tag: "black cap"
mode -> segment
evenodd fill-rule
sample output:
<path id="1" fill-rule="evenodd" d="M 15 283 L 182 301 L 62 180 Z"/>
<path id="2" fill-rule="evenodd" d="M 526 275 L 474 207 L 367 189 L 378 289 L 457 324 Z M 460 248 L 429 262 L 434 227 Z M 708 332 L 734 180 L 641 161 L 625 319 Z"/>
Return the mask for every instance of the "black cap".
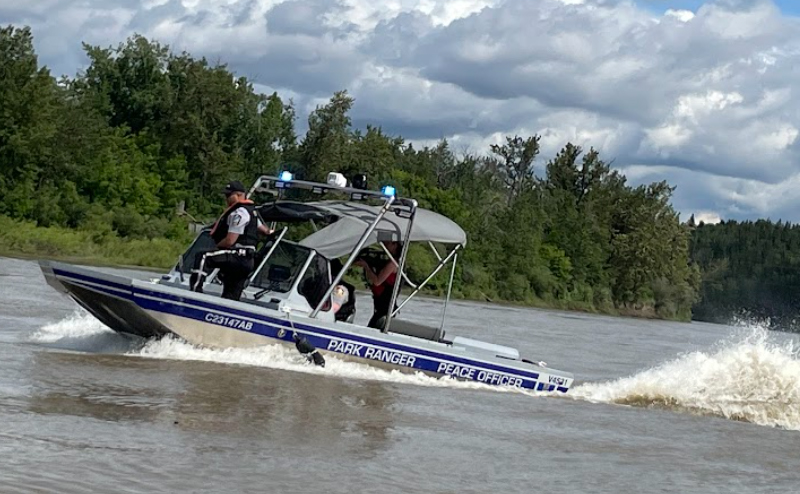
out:
<path id="1" fill-rule="evenodd" d="M 230 181 L 225 187 L 223 191 L 226 196 L 236 192 L 247 192 L 243 185 L 240 181 Z"/>

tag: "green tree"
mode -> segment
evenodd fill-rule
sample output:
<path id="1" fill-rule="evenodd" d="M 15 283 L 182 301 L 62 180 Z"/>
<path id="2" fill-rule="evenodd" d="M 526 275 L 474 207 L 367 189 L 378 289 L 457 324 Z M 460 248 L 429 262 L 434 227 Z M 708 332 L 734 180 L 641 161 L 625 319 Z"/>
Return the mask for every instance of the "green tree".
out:
<path id="1" fill-rule="evenodd" d="M 300 168 L 303 177 L 308 180 L 325 180 L 329 171 L 350 169 L 353 138 L 351 127 L 351 120 L 348 114 L 355 100 L 345 91 L 338 91 L 326 105 L 317 107 L 308 118 L 308 130 L 305 137 L 299 147 L 299 152 L 301 161 Z"/>
<path id="2" fill-rule="evenodd" d="M 489 147 L 493 155 L 486 164 L 497 173 L 506 188 L 508 205 L 512 203 L 525 189 L 533 184 L 534 176 L 533 163 L 540 151 L 539 143 L 542 136 L 535 135 L 524 139 L 518 136 L 506 137 L 506 143 L 502 145 L 493 144 Z"/>
<path id="3" fill-rule="evenodd" d="M 19 28 L 8 26 L 0 29 L 0 109 L 0 198 L 0 213 L 19 218 L 31 218 L 34 213 L 34 194 L 39 185 L 39 172 L 46 167 L 55 144 L 53 140 L 57 130 L 55 117 L 59 104 L 57 87 L 47 68 L 39 68 L 33 45 L 33 37 L 29 28 Z"/>
<path id="4" fill-rule="evenodd" d="M 592 148 L 587 152 L 569 142 L 546 164 L 544 177 L 535 177 L 533 165 L 540 153 L 540 136 L 511 137 L 481 153 L 456 157 L 446 140 L 420 148 L 373 125 L 354 129 L 349 114 L 355 100 L 343 90 L 308 115 L 308 131 L 299 143 L 294 131 L 295 109 L 276 94 L 259 95 L 252 84 L 226 67 L 186 53 L 174 54 L 168 47 L 136 35 L 115 47 L 84 46 L 90 63 L 82 74 L 56 82 L 36 59 L 30 29 L 6 27 L 0 31 L 0 214 L 36 221 L 40 226 L 63 225 L 86 231 L 82 234 L 100 244 L 134 238 L 152 239 L 165 235 L 184 240 L 185 225 L 174 219 L 175 205 L 183 201 L 194 216 L 214 217 L 222 207 L 221 184 L 234 177 L 246 182 L 287 167 L 305 179 L 324 180 L 327 172 L 366 173 L 372 189 L 391 182 L 401 195 L 417 199 L 420 205 L 454 219 L 466 230 L 469 242 L 455 276 L 457 295 L 590 309 L 632 308 L 665 317 L 686 319 L 700 289 L 703 298 L 694 309 L 705 318 L 719 317 L 738 308 L 788 319 L 797 313 L 794 295 L 800 286 L 800 230 L 792 225 L 765 221 L 703 225 L 682 224 L 670 203 L 673 188 L 664 182 L 634 188 Z M 431 268 L 438 261 L 424 245 L 410 252 L 416 266 Z M 433 291 L 443 292 L 449 273 L 433 279 Z M 411 276 L 425 276 L 418 269 Z"/>

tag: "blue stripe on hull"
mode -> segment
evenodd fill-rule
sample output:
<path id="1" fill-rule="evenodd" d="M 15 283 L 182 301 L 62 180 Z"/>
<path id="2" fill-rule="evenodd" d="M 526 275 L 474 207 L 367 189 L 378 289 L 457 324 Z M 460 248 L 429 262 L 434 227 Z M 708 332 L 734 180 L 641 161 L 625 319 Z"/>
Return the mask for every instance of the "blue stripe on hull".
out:
<path id="1" fill-rule="evenodd" d="M 457 357 L 395 343 L 296 322 L 241 310 L 181 296 L 121 284 L 72 272 L 54 270 L 55 274 L 92 284 L 85 287 L 129 300 L 144 309 L 213 324 L 291 343 L 292 339 L 292 327 L 307 337 L 310 342 L 320 350 L 389 363 L 401 367 L 440 374 L 445 374 L 491 385 L 514 386 L 540 391 L 554 391 L 567 392 L 568 388 L 538 381 L 539 374 L 466 358 Z M 214 313 L 225 313 L 244 319 L 237 322 L 235 318 L 226 317 Z M 216 315 L 228 324 L 220 324 L 214 321 Z M 441 367 L 448 364 L 450 368 L 442 372 Z M 245 318 L 250 325 L 243 324 Z"/>

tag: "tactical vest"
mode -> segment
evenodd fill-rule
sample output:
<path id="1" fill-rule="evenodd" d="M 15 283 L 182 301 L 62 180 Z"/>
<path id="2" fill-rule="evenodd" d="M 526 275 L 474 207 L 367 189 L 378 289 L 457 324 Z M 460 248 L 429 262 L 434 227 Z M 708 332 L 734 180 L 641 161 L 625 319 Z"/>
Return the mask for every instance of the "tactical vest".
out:
<path id="1" fill-rule="evenodd" d="M 219 243 L 227 236 L 229 227 L 228 224 L 228 217 L 236 210 L 241 207 L 245 208 L 250 215 L 250 221 L 245 227 L 244 231 L 237 239 L 235 245 L 256 247 L 259 241 L 258 230 L 258 219 L 253 202 L 249 200 L 245 200 L 234 204 L 225 211 L 215 224 L 210 234 L 215 243 Z"/>

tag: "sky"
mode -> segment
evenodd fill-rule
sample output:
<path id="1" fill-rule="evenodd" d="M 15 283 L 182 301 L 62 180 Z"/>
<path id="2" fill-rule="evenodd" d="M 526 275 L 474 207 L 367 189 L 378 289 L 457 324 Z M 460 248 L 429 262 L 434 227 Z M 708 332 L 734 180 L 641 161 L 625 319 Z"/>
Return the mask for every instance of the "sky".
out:
<path id="1" fill-rule="evenodd" d="M 88 64 L 80 43 L 114 47 L 135 32 L 193 55 L 227 63 L 235 73 L 249 77 L 259 91 L 291 98 L 298 110 L 298 130 L 303 132 L 308 112 L 327 101 L 335 91 L 345 89 L 357 99 L 351 114 L 356 127 L 372 124 L 421 146 L 447 137 L 456 153 L 486 153 L 490 145 L 513 135 L 541 135 L 542 152 L 535 168 L 540 175 L 546 162 L 567 142 L 596 149 L 634 184 L 665 180 L 676 187 L 672 203 L 685 220 L 691 214 L 706 221 L 766 218 L 800 223 L 800 88 L 800 0 L 107 0 L 0 0 L 0 24 L 31 25 L 40 60 L 56 75 L 74 75 Z"/>

